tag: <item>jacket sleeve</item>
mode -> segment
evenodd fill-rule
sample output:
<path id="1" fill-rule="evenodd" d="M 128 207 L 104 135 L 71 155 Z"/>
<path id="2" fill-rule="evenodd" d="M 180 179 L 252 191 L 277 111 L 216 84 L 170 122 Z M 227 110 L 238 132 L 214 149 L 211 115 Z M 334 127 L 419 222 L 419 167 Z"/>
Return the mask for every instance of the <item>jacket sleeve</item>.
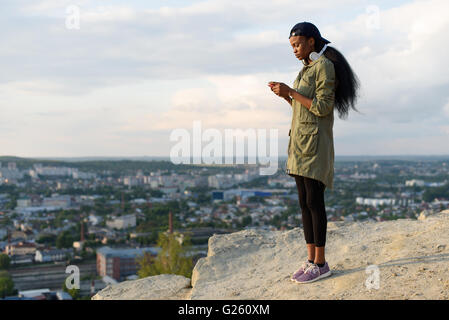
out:
<path id="1" fill-rule="evenodd" d="M 309 111 L 317 116 L 322 117 L 326 116 L 333 111 L 334 106 L 335 102 L 335 71 L 334 67 L 333 62 L 329 60 L 326 60 L 319 63 L 317 70 L 316 77 L 316 84 L 315 95 L 312 101 Z"/>
<path id="2" fill-rule="evenodd" d="M 293 84 L 292 89 L 296 91 L 298 90 L 296 88 L 298 80 L 296 79 Z M 291 106 L 293 109 L 294 100 L 295 99 L 291 98 Z"/>
<path id="3" fill-rule="evenodd" d="M 295 79 L 293 84 L 292 89 L 298 92 L 298 91 L 297 87 L 302 76 L 302 70 L 301 70 L 298 75 L 296 79 Z M 294 99 L 292 97 L 292 101 L 291 106 L 293 109 L 293 103 Z"/>

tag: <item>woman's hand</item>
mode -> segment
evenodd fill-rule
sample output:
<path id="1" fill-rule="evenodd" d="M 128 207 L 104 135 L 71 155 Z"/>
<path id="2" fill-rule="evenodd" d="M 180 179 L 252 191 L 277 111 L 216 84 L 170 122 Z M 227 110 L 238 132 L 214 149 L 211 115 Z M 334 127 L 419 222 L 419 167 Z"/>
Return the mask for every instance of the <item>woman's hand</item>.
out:
<path id="1" fill-rule="evenodd" d="M 275 94 L 279 96 L 284 98 L 288 98 L 291 88 L 285 84 L 284 83 L 276 82 L 271 81 L 271 82 L 268 83 L 268 85 Z"/>

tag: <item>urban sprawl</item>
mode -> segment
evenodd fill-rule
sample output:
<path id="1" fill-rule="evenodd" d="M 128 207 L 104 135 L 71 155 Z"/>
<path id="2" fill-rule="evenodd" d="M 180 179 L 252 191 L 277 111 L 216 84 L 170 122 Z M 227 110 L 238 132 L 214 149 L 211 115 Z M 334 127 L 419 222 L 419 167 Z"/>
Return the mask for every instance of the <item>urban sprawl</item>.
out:
<path id="1" fill-rule="evenodd" d="M 208 238 L 214 234 L 228 233 L 250 228 L 262 228 L 268 230 L 283 230 L 301 227 L 301 214 L 295 182 L 281 166 L 275 175 L 261 176 L 257 165 L 176 165 L 168 161 L 133 161 L 129 160 L 85 161 L 70 162 L 9 157 L 0 157 L 0 255 L 8 255 L 9 266 L 6 272 L 14 284 L 14 293 L 2 298 L 9 299 L 73 299 L 69 294 L 61 289 L 67 276 L 66 265 L 76 265 L 80 271 L 80 295 L 88 298 L 109 284 L 138 278 L 136 258 L 146 252 L 154 256 L 158 254 L 157 238 L 160 232 L 176 231 L 189 234 L 192 242 L 191 254 L 195 262 L 206 255 Z M 324 191 L 328 221 L 380 221 L 396 219 L 414 219 L 449 208 L 449 160 L 342 160 L 335 163 L 334 189 Z"/>

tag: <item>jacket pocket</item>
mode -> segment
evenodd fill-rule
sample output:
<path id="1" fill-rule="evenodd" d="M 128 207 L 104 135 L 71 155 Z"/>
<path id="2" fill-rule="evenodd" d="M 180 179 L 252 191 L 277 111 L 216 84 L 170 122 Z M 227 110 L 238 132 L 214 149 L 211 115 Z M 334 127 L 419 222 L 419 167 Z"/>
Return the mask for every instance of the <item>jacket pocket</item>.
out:
<path id="1" fill-rule="evenodd" d="M 302 155 L 307 156 L 312 156 L 317 153 L 318 141 L 318 125 L 311 123 L 303 123 L 298 129 L 298 133 L 296 141 L 297 141 L 297 146 L 298 150 Z"/>
<path id="2" fill-rule="evenodd" d="M 315 85 L 315 75 L 312 73 L 308 72 L 305 74 L 303 74 L 300 80 L 299 85 L 305 87 L 312 89 L 314 89 Z"/>
<path id="3" fill-rule="evenodd" d="M 304 78 L 301 78 L 299 82 L 300 85 L 307 86 L 307 87 L 311 85 L 310 84 L 309 81 Z"/>

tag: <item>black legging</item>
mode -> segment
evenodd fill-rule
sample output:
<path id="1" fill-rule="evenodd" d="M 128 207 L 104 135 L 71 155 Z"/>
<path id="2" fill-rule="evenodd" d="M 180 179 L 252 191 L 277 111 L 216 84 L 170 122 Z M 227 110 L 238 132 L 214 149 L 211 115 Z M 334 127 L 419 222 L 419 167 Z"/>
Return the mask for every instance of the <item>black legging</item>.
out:
<path id="1" fill-rule="evenodd" d="M 296 175 L 294 175 L 296 182 L 302 215 L 302 220 L 305 239 L 307 244 L 315 244 L 315 246 L 320 247 L 325 246 L 327 226 L 327 218 L 325 209 L 324 196 L 325 185 L 321 181 L 314 179 Z"/>

